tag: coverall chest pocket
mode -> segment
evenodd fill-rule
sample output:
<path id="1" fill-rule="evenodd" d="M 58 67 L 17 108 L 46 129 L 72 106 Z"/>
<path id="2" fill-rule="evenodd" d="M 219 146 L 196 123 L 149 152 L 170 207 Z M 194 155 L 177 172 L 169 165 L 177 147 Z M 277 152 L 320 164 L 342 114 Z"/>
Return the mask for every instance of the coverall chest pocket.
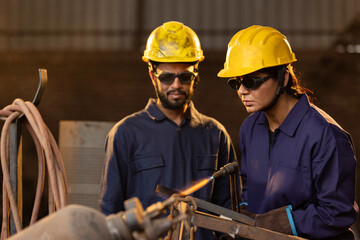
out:
<path id="1" fill-rule="evenodd" d="M 215 168 L 217 160 L 217 156 L 215 155 L 207 155 L 203 156 L 199 156 L 195 159 L 197 159 L 197 173 L 200 179 L 201 178 L 212 176 L 215 171 Z"/>
<path id="2" fill-rule="evenodd" d="M 274 168 L 270 177 L 267 187 L 267 193 L 276 201 L 284 201 L 282 205 L 291 204 L 297 206 L 301 204 L 308 196 L 308 186 L 309 172 L 306 167 L 293 167 L 283 163 L 279 162 L 278 167 Z"/>
<path id="3" fill-rule="evenodd" d="M 149 202 L 155 190 L 156 186 L 160 183 L 163 173 L 164 166 L 164 162 L 162 156 L 154 154 L 155 155 L 148 155 L 136 156 L 132 161 L 132 165 L 134 172 L 134 177 L 132 181 L 135 186 L 133 186 L 136 192 L 136 196 L 138 196 L 142 199 Z"/>

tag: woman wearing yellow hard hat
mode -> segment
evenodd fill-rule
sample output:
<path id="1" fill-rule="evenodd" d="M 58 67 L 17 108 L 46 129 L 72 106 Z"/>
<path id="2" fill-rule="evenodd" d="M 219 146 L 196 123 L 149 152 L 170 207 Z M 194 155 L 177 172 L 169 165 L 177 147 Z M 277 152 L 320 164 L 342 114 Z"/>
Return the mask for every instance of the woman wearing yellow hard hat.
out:
<path id="1" fill-rule="evenodd" d="M 356 161 L 351 136 L 345 131 L 326 113 L 311 103 L 308 94 L 309 90 L 301 86 L 291 64 L 297 60 L 286 37 L 274 28 L 255 25 L 242 30 L 235 34 L 229 43 L 224 67 L 217 75 L 223 78 L 229 78 L 228 83 L 238 94 L 250 116 L 246 118 L 242 124 L 239 135 L 239 144 L 241 152 L 241 176 L 244 183 L 242 197 L 243 202 L 240 206 L 242 212 L 254 217 L 257 226 L 284 233 L 314 239 L 354 239 L 353 234 L 348 229 L 356 219 L 357 213 L 354 201 Z"/>

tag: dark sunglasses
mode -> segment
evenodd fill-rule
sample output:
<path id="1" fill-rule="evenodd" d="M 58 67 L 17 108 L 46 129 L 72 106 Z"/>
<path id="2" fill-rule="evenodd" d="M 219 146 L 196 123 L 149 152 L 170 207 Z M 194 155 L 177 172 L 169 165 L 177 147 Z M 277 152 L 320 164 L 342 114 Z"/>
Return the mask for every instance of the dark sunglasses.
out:
<path id="1" fill-rule="evenodd" d="M 245 89 L 250 90 L 256 89 L 257 88 L 264 82 L 272 77 L 271 75 L 267 75 L 269 76 L 261 77 L 245 77 L 241 79 L 242 78 L 238 77 L 230 78 L 227 83 L 229 84 L 231 88 L 238 91 L 242 83 Z"/>
<path id="2" fill-rule="evenodd" d="M 165 73 L 157 74 L 155 71 L 154 74 L 160 81 L 161 82 L 165 84 L 172 84 L 175 80 L 177 77 L 181 83 L 184 84 L 191 83 L 189 82 L 193 81 L 198 74 L 197 72 L 190 72 L 187 71 L 176 74 L 172 73 Z"/>

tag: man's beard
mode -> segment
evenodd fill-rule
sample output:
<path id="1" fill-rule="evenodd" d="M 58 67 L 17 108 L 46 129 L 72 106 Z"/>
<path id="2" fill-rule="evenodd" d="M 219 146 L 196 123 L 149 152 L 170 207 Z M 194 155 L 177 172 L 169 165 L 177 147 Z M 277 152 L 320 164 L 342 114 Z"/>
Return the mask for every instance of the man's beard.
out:
<path id="1" fill-rule="evenodd" d="M 191 96 L 190 94 L 186 94 L 186 92 L 179 90 L 173 90 L 166 92 L 166 95 L 159 91 L 157 85 L 156 87 L 156 91 L 157 95 L 160 100 L 161 104 L 164 108 L 172 110 L 176 110 L 181 108 L 187 104 L 188 104 L 191 98 Z M 168 98 L 169 94 L 173 92 L 177 92 L 184 95 L 185 96 L 184 100 L 176 100 L 173 102 L 169 101 Z"/>

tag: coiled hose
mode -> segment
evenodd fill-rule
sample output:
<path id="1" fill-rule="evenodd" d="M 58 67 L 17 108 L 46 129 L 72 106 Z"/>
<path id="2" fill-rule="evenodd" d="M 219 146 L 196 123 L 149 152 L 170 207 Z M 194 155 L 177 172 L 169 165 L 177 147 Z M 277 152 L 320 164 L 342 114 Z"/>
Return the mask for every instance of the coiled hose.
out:
<path id="1" fill-rule="evenodd" d="M 9 132 L 11 123 L 17 119 L 23 113 L 26 118 L 21 119 L 23 124 L 31 135 L 35 144 L 38 158 L 38 175 L 35 199 L 30 222 L 31 225 L 36 222 L 40 208 L 41 196 L 43 192 L 45 175 L 45 168 L 47 167 L 49 186 L 49 214 L 64 207 L 68 204 L 68 196 L 66 176 L 63 160 L 55 140 L 47 126 L 45 124 L 39 112 L 33 103 L 19 99 L 15 99 L 12 104 L 7 106 L 0 111 L 0 117 L 6 119 L 1 132 L 1 163 L 3 175 L 3 206 L 2 210 L 3 215 L 2 220 L 1 239 L 6 239 L 9 235 L 9 203 L 13 217 L 17 233 L 21 230 L 22 226 L 17 207 L 17 203 L 11 186 L 9 168 Z"/>

